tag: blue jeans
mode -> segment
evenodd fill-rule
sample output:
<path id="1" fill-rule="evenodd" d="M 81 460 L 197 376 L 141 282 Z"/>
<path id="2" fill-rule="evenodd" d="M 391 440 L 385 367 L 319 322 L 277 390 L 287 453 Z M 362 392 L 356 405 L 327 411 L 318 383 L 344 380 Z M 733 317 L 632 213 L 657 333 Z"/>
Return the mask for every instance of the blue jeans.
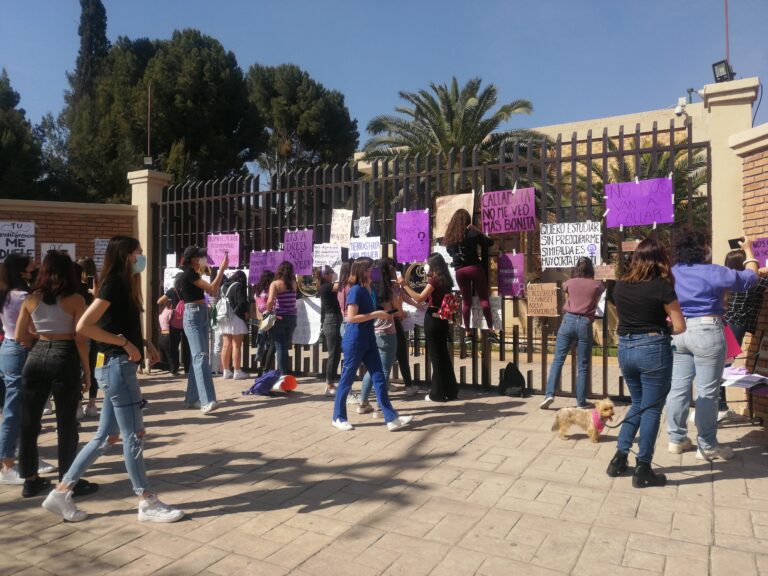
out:
<path id="1" fill-rule="evenodd" d="M 593 339 L 592 330 L 592 323 L 587 317 L 565 312 L 557 334 L 555 354 L 548 377 L 545 395 L 554 397 L 557 382 L 560 377 L 563 365 L 572 344 L 577 342 L 578 358 L 578 368 L 576 392 L 577 404 L 581 406 L 586 404 L 588 370 L 591 356 Z"/>
<path id="2" fill-rule="evenodd" d="M 723 329 L 723 321 L 718 317 L 703 317 L 699 318 L 686 318 L 686 332 L 673 337 L 674 360 L 671 390 L 667 400 L 668 408 L 668 434 L 671 442 L 680 443 L 687 437 L 687 420 L 692 393 L 692 385 L 695 379 L 697 392 L 695 421 L 698 433 L 697 444 L 700 449 L 709 450 L 717 447 L 717 418 L 719 391 L 725 362 L 726 344 Z"/>
<path id="3" fill-rule="evenodd" d="M 640 434 L 638 457 L 639 462 L 651 463 L 653 456 L 655 443 L 660 425 L 660 418 L 664 403 L 670 388 L 672 373 L 673 356 L 670 335 L 660 335 L 635 334 L 624 336 L 619 336 L 618 355 L 621 371 L 631 396 L 631 405 L 625 417 L 618 436 L 618 449 L 624 453 L 628 453 L 639 430 Z"/>
<path id="4" fill-rule="evenodd" d="M 376 333 L 376 338 L 377 348 L 380 356 L 382 367 L 385 377 L 385 386 L 388 390 L 390 370 L 397 358 L 397 334 Z M 370 372 L 366 372 L 363 378 L 361 393 L 361 403 L 367 403 L 373 383 Z"/>
<path id="5" fill-rule="evenodd" d="M 199 400 L 202 407 L 216 400 L 216 396 L 211 371 L 209 358 L 208 313 L 207 305 L 203 304 L 186 303 L 183 321 L 184 331 L 188 340 L 192 365 L 192 369 L 188 371 L 188 379 L 185 402 L 190 405 Z"/>
<path id="6" fill-rule="evenodd" d="M 18 445 L 21 422 L 21 402 L 22 372 L 28 353 L 27 349 L 12 339 L 6 338 L 0 346 L 0 368 L 6 388 L 2 422 L 0 426 L 0 458 L 7 459 L 15 458 Z"/>
<path id="7" fill-rule="evenodd" d="M 277 368 L 281 375 L 286 375 L 290 372 L 289 351 L 291 346 L 293 333 L 297 324 L 297 316 L 287 315 L 277 319 L 271 331 L 275 347 Z"/>
<path id="8" fill-rule="evenodd" d="M 145 431 L 141 406 L 142 396 L 136 375 L 138 364 L 129 361 L 127 355 L 107 356 L 103 366 L 95 369 L 96 380 L 104 395 L 98 428 L 94 436 L 82 449 L 62 479 L 63 484 L 73 486 L 90 467 L 109 447 L 109 437 L 120 435 L 122 439 L 125 465 L 135 494 L 141 496 L 148 487 L 148 483 L 143 455 L 144 443 L 138 433 Z"/>

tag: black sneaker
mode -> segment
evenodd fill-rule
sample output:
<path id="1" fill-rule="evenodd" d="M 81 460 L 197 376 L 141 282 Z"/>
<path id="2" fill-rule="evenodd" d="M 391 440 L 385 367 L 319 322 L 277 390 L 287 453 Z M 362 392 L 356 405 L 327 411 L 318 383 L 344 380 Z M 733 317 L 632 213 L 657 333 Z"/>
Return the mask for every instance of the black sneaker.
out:
<path id="1" fill-rule="evenodd" d="M 653 471 L 649 463 L 642 462 L 638 462 L 634 472 L 632 484 L 634 488 L 655 487 L 661 487 L 666 485 L 666 476 L 663 474 L 658 474 Z"/>
<path id="2" fill-rule="evenodd" d="M 495 332 L 489 332 L 488 337 L 488 341 L 495 344 L 499 344 L 500 340 L 498 336 Z"/>
<path id="3" fill-rule="evenodd" d="M 628 454 L 617 450 L 609 464 L 606 472 L 609 477 L 616 477 L 626 472 L 628 465 L 627 467 Z"/>
<path id="4" fill-rule="evenodd" d="M 86 496 L 94 493 L 99 490 L 99 485 L 95 483 L 90 482 L 84 479 L 79 479 L 76 483 L 72 491 L 74 497 Z"/>
<path id="5" fill-rule="evenodd" d="M 37 476 L 37 478 L 33 480 L 25 480 L 23 486 L 22 493 L 22 497 L 27 498 L 31 498 L 36 496 L 42 492 L 50 489 L 52 484 L 48 478 Z"/>

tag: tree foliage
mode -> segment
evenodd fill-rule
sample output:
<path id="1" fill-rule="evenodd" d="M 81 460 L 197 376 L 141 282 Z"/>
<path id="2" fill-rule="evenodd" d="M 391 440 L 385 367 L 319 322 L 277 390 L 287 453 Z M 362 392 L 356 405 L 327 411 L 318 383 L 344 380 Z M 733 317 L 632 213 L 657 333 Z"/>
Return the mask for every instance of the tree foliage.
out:
<path id="1" fill-rule="evenodd" d="M 12 88 L 7 71 L 3 68 L 0 74 L 0 197 L 24 199 L 34 198 L 37 194 L 37 183 L 41 168 L 41 153 L 39 144 L 26 117 L 25 111 L 18 107 L 21 95 Z"/>

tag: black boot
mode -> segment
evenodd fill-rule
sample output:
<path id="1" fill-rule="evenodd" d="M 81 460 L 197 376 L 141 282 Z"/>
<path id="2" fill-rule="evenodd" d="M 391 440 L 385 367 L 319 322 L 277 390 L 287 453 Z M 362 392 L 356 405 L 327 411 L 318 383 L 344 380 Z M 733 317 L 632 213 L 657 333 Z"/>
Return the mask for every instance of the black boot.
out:
<path id="1" fill-rule="evenodd" d="M 607 475 L 610 477 L 616 477 L 626 472 L 627 468 L 628 453 L 624 453 L 619 450 L 618 449 L 610 462 L 606 471 Z"/>
<path id="2" fill-rule="evenodd" d="M 657 474 L 651 469 L 651 465 L 648 463 L 638 461 L 633 478 L 633 487 L 638 488 L 657 486 L 666 486 L 666 476 L 663 474 Z"/>

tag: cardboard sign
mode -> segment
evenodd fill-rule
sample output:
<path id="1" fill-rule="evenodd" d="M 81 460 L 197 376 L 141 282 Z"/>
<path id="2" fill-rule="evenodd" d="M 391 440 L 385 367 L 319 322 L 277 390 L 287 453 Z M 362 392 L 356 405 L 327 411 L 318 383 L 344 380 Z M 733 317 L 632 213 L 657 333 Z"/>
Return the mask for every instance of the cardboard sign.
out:
<path id="1" fill-rule="evenodd" d="M 470 215 L 473 215 L 474 209 L 474 193 L 472 193 L 436 197 L 436 213 L 434 229 L 434 238 L 440 238 L 444 237 L 448 224 L 456 211 L 463 208 L 468 211 Z"/>
<path id="2" fill-rule="evenodd" d="M 511 296 L 516 298 L 525 297 L 525 254 L 521 253 L 511 254 L 507 253 L 499 255 L 498 260 L 498 286 L 499 294 L 503 296 Z"/>
<path id="3" fill-rule="evenodd" d="M 76 243 L 45 243 L 41 242 L 40 247 L 41 261 L 49 251 L 56 251 L 66 253 L 74 262 L 76 259 Z"/>
<path id="4" fill-rule="evenodd" d="M 283 251 L 268 251 L 267 254 L 266 269 L 275 272 L 280 264 L 285 260 L 285 256 Z"/>
<path id="5" fill-rule="evenodd" d="M 292 263 L 294 267 L 294 273 L 297 275 L 312 275 L 313 233 L 313 229 L 292 231 L 286 230 L 284 236 L 284 259 Z"/>
<path id="6" fill-rule="evenodd" d="M 578 259 L 583 256 L 590 257 L 595 265 L 600 264 L 601 226 L 600 222 L 585 221 L 581 222 L 546 224 L 541 224 L 541 259 L 542 269 L 553 268 L 568 268 L 576 266 Z"/>
<path id="7" fill-rule="evenodd" d="M 214 234 L 208 235 L 206 248 L 207 256 L 207 265 L 219 268 L 227 252 L 229 256 L 229 262 L 228 267 L 235 268 L 239 266 L 239 260 L 240 238 L 239 234 Z"/>
<path id="8" fill-rule="evenodd" d="M 251 251 L 249 258 L 249 284 L 256 284 L 264 270 L 267 269 L 267 265 L 268 253 L 264 251 Z"/>
<path id="9" fill-rule="evenodd" d="M 528 316 L 549 317 L 558 317 L 557 294 L 557 283 L 530 283 L 527 292 Z"/>
<path id="10" fill-rule="evenodd" d="M 595 266 L 595 280 L 599 280 L 603 281 L 616 279 L 616 269 L 614 265 L 602 265 L 598 266 Z"/>
<path id="11" fill-rule="evenodd" d="M 22 254 L 29 256 L 33 261 L 35 258 L 35 222 L 22 222 L 0 221 L 0 262 L 4 262 L 8 255 L 14 253 Z"/>
<path id="12" fill-rule="evenodd" d="M 327 266 L 333 268 L 341 264 L 341 246 L 333 244 L 315 244 L 313 252 L 313 266 L 317 268 Z"/>
<path id="13" fill-rule="evenodd" d="M 370 237 L 354 239 L 350 239 L 349 254 L 349 258 L 356 258 L 367 257 L 375 260 L 381 258 L 381 244 L 380 237 Z"/>
<path id="14" fill-rule="evenodd" d="M 371 217 L 362 217 L 353 221 L 353 225 L 354 237 L 363 237 L 367 236 L 370 231 Z"/>
<path id="15" fill-rule="evenodd" d="M 430 245 L 429 232 L 429 213 L 425 210 L 417 210 L 398 213 L 395 216 L 396 232 L 395 236 L 397 241 L 396 254 L 398 263 L 421 262 L 428 258 Z"/>
<path id="16" fill-rule="evenodd" d="M 330 243 L 338 245 L 345 248 L 349 248 L 350 242 L 350 233 L 353 214 L 353 210 L 339 209 L 333 209 L 332 215 L 330 239 Z"/>
<path id="17" fill-rule="evenodd" d="M 673 183 L 670 178 L 659 178 L 640 181 L 634 181 L 609 184 L 605 185 L 605 194 L 606 210 L 605 215 L 607 228 L 615 228 L 623 226 L 631 226 L 670 223 L 674 222 L 674 204 Z"/>
<path id="18" fill-rule="evenodd" d="M 535 188 L 524 188 L 517 190 L 503 190 L 484 193 L 481 197 L 481 212 L 483 231 L 488 235 L 531 231 L 536 229 L 535 206 Z"/>
<path id="19" fill-rule="evenodd" d="M 102 271 L 106 250 L 110 239 L 102 239 L 98 238 L 94 240 L 94 247 L 93 258 L 99 272 Z"/>
<path id="20" fill-rule="evenodd" d="M 753 240 L 752 245 L 753 254 L 756 260 L 757 259 L 759 263 L 759 267 L 766 267 L 768 260 L 768 238 L 764 237 Z"/>
<path id="21" fill-rule="evenodd" d="M 295 345 L 310 345 L 318 343 L 321 331 L 321 307 L 319 298 L 301 298 L 296 301 L 297 309 L 297 324 L 293 334 L 292 343 Z"/>

